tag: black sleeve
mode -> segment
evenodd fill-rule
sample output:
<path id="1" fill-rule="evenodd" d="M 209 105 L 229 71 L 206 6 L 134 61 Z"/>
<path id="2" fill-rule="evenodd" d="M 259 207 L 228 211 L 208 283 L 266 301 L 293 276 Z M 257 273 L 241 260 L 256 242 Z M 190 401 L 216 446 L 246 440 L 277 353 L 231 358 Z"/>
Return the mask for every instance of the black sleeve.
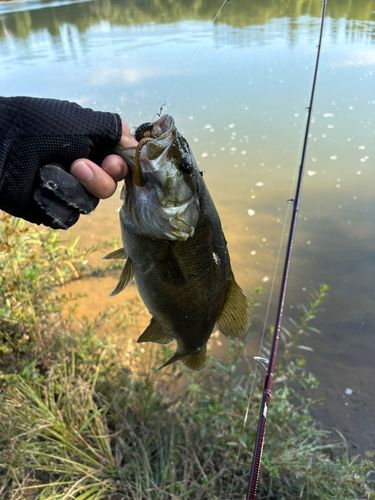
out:
<path id="1" fill-rule="evenodd" d="M 100 165 L 102 160 L 120 140 L 122 129 L 120 115 L 104 112 L 97 112 L 66 101 L 25 97 L 0 98 L 0 208 L 8 213 L 35 223 L 66 229 L 77 221 L 80 213 L 89 213 L 96 207 L 98 200 L 85 189 L 69 172 L 70 163 L 79 158 L 89 158 Z"/>

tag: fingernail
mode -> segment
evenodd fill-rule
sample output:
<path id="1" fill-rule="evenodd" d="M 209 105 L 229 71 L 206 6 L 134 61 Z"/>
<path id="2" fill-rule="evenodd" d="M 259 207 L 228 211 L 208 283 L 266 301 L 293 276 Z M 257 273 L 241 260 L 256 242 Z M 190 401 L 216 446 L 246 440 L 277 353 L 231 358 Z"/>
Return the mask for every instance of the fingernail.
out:
<path id="1" fill-rule="evenodd" d="M 130 137 L 127 135 L 122 135 L 120 143 L 124 145 L 124 147 L 128 147 L 137 146 L 138 142 L 132 137 Z"/>
<path id="2" fill-rule="evenodd" d="M 105 169 L 103 169 L 104 171 L 112 176 L 116 176 L 117 175 L 121 172 L 122 168 L 122 165 L 115 161 L 107 165 Z"/>
<path id="3" fill-rule="evenodd" d="M 81 182 L 83 183 L 87 183 L 88 182 L 93 178 L 94 174 L 92 170 L 83 162 L 78 162 L 74 164 L 71 167 L 70 171 L 73 176 Z"/>

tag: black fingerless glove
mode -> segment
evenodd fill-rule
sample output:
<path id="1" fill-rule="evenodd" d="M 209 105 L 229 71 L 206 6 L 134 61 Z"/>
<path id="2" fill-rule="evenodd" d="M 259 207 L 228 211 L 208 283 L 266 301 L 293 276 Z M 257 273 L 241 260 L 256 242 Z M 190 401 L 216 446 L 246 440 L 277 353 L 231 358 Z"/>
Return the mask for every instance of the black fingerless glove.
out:
<path id="1" fill-rule="evenodd" d="M 81 213 L 86 214 L 95 209 L 99 200 L 88 192 L 69 172 L 70 163 L 79 158 L 89 158 L 99 165 L 103 159 L 120 140 L 122 131 L 120 116 L 116 114 L 85 109 L 74 103 L 50 99 L 42 99 L 26 97 L 0 98 L 0 209 L 34 223 L 46 225 L 56 229 L 67 229 L 77 221 Z"/>

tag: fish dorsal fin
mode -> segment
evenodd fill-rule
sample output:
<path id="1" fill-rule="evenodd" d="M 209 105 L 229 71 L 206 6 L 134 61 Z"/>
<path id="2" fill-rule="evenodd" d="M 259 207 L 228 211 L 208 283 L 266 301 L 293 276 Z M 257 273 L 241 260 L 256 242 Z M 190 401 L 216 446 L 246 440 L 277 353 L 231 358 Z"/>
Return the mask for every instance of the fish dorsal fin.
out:
<path id="1" fill-rule="evenodd" d="M 127 257 L 124 248 L 120 248 L 102 257 L 102 259 L 126 259 Z"/>
<path id="2" fill-rule="evenodd" d="M 193 354 L 187 355 L 182 355 L 177 352 L 165 363 L 157 370 L 159 370 L 179 360 L 181 360 L 185 365 L 194 370 L 198 370 L 202 369 L 205 363 L 206 357 L 206 345 L 198 352 Z"/>
<path id="3" fill-rule="evenodd" d="M 132 262 L 130 258 L 129 257 L 126 261 L 122 271 L 118 282 L 115 288 L 109 295 L 110 296 L 114 296 L 121 292 L 124 288 L 130 284 L 133 278 L 133 266 Z"/>
<path id="4" fill-rule="evenodd" d="M 232 339 L 242 340 L 245 338 L 250 322 L 250 308 L 246 297 L 242 290 L 236 282 L 232 272 L 231 277 L 226 298 L 223 308 L 217 321 L 217 325 L 219 329 L 227 338 Z"/>
<path id="5" fill-rule="evenodd" d="M 138 343 L 147 342 L 152 342 L 160 344 L 167 344 L 171 343 L 174 339 L 171 335 L 165 333 L 157 322 L 154 318 L 152 318 L 149 325 L 138 339 L 137 341 Z"/>

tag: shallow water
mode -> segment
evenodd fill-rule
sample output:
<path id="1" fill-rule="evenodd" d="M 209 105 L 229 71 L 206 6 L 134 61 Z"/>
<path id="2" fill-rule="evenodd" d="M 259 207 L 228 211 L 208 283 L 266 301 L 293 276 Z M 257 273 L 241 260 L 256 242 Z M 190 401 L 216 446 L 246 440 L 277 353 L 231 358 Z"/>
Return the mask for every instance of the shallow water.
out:
<path id="1" fill-rule="evenodd" d="M 280 0 L 236 1 L 226 3 L 214 26 L 212 21 L 222 1 L 124 1 L 32 1 L 0 3 L 0 86 L 2 95 L 28 95 L 71 100 L 95 109 L 119 112 L 131 127 L 151 120 L 168 97 L 164 111 L 174 116 L 178 128 L 190 143 L 221 216 L 237 280 L 249 295 L 258 284 L 263 288 L 263 303 L 268 302 L 279 245 L 283 242 L 281 257 L 285 251 L 284 219 L 291 216 L 291 205 L 286 201 L 293 196 L 293 176 L 300 159 L 300 150 L 312 81 L 319 32 L 321 2 L 295 1 L 292 8 Z M 323 282 L 331 287 L 330 294 L 314 325 L 324 333 L 304 340 L 315 352 L 302 352 L 308 358 L 308 367 L 321 382 L 320 391 L 329 397 L 323 408 L 314 411 L 328 429 L 339 428 L 347 438 L 352 454 L 375 448 L 374 415 L 375 344 L 374 339 L 375 261 L 374 257 L 375 221 L 374 121 L 375 103 L 375 0 L 329 0 L 306 164 L 306 170 L 286 302 L 285 327 L 289 316 L 297 317 L 299 303 Z M 119 237 L 118 217 L 119 199 L 117 195 L 102 203 L 94 215 L 82 218 L 72 231 L 72 236 L 80 235 L 83 245 Z M 139 304 L 134 286 L 113 300 L 105 298 L 116 282 L 115 276 L 92 288 L 81 310 L 88 314 L 118 300 Z M 268 324 L 273 325 L 282 265 L 277 270 Z M 132 334 L 141 333 L 149 318 L 142 307 Z M 263 327 L 265 307 L 259 313 L 257 331 Z M 351 396 L 344 395 L 346 387 L 354 391 Z"/>

